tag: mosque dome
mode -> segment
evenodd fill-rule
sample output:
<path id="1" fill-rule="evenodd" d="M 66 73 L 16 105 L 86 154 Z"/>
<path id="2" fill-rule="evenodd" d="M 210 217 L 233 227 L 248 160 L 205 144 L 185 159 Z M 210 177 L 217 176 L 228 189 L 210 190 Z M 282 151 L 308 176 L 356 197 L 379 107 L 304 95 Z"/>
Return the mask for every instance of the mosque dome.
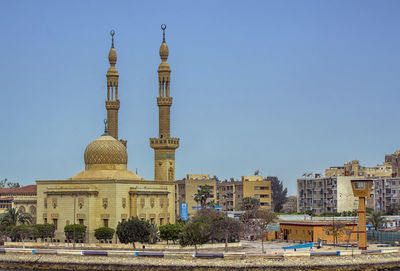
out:
<path id="1" fill-rule="evenodd" d="M 122 143 L 111 136 L 107 135 L 103 135 L 98 138 L 90 143 L 86 148 L 84 154 L 84 158 L 86 169 L 90 169 L 94 168 L 99 169 L 126 169 L 127 162 L 128 158 L 126 147 Z"/>

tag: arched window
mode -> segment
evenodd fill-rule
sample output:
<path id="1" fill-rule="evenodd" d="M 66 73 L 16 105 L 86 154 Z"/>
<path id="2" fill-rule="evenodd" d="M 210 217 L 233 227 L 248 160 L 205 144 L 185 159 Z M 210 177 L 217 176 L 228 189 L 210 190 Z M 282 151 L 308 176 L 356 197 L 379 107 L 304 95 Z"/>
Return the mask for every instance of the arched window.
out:
<path id="1" fill-rule="evenodd" d="M 20 206 L 19 209 L 19 211 L 20 209 L 23 214 L 24 212 L 25 214 L 26 210 L 24 206 Z"/>
<path id="2" fill-rule="evenodd" d="M 36 214 L 36 207 L 32 205 L 33 206 L 30 206 L 29 210 L 30 208 L 30 212 L 34 217 Z"/>

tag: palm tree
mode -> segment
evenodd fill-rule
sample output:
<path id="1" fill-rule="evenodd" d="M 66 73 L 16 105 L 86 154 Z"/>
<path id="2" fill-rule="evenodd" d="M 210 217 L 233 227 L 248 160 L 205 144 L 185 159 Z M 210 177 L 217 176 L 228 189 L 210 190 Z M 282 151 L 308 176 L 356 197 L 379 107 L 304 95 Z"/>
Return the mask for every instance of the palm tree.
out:
<path id="1" fill-rule="evenodd" d="M 8 208 L 5 213 L 1 214 L 0 217 L 0 224 L 10 226 L 15 226 L 19 223 L 20 224 L 28 224 L 32 223 L 32 217 L 29 213 L 23 212 L 25 211 L 21 208 L 17 209 L 18 208 Z"/>
<path id="2" fill-rule="evenodd" d="M 382 226 L 385 220 L 383 216 L 382 217 L 382 212 L 373 210 L 375 211 L 371 212 L 369 217 L 368 218 L 368 222 L 370 222 L 374 228 L 375 230 L 379 230 L 377 229 Z"/>
<path id="3" fill-rule="evenodd" d="M 212 195 L 212 187 L 207 185 L 203 185 L 205 186 L 199 186 L 198 191 L 194 196 L 194 200 L 201 205 L 201 209 L 205 209 L 207 205 L 207 199 L 211 197 Z"/>
<path id="4" fill-rule="evenodd" d="M 368 216 L 368 221 L 369 223 L 370 221 L 376 232 L 380 226 L 381 227 L 385 220 L 383 216 L 382 217 L 382 212 L 374 210 L 374 211 L 371 212 L 369 218 Z M 375 232 L 373 232 L 373 239 L 375 239 Z"/>

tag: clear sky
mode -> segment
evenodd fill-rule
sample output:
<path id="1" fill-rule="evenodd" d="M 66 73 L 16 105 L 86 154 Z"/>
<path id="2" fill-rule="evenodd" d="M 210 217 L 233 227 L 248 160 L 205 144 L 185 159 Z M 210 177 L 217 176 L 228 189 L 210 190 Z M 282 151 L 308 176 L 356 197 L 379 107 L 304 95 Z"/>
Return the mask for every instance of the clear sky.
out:
<path id="1" fill-rule="evenodd" d="M 166 37 L 170 52 L 168 61 L 172 69 L 171 92 L 174 99 L 171 114 L 171 135 L 182 139 L 176 154 L 176 178 L 182 178 L 188 173 L 209 173 L 222 179 L 252 174 L 258 168 L 263 176 L 276 175 L 287 185 L 290 194 L 296 193 L 296 179 L 306 172 L 321 172 L 327 167 L 340 165 L 357 158 L 363 165 L 372 166 L 382 162 L 385 155 L 400 148 L 399 104 L 400 98 L 400 15 L 400 1 L 231 1 L 97 1 L 0 1 L 0 34 L 0 88 L 1 94 L 0 177 L 26 184 L 32 184 L 38 179 L 63 179 L 73 176 L 84 168 L 83 153 L 87 144 L 102 134 L 105 111 L 107 57 L 111 42 L 109 32 L 116 29 L 115 44 L 118 55 L 120 110 L 120 137 L 128 140 L 129 168 L 146 179 L 153 179 L 153 151 L 149 146 L 149 137 L 158 137 L 157 84 L 157 67 L 160 62 L 158 51 L 162 38 L 161 23 L 167 24 Z"/>

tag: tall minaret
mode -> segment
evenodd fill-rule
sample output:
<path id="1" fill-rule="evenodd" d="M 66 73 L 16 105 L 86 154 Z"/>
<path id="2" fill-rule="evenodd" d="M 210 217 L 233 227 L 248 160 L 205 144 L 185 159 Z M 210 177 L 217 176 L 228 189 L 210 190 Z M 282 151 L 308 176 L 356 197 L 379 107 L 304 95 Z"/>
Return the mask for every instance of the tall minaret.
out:
<path id="1" fill-rule="evenodd" d="M 160 181 L 168 181 L 173 182 L 175 179 L 175 151 L 179 146 L 179 138 L 170 138 L 170 108 L 172 104 L 172 98 L 170 95 L 170 76 L 171 70 L 167 60 L 169 54 L 169 50 L 165 40 L 165 33 L 166 25 L 162 24 L 161 28 L 163 31 L 163 40 L 159 52 L 162 61 L 158 68 L 159 94 L 157 98 L 157 104 L 159 108 L 159 138 L 150 138 L 150 146 L 154 149 L 155 155 L 155 174 L 154 179 Z"/>
<path id="2" fill-rule="evenodd" d="M 107 79 L 107 99 L 105 103 L 107 111 L 108 131 L 109 135 L 113 137 L 118 140 L 118 111 L 120 107 L 120 102 L 118 98 L 118 81 L 119 75 L 115 65 L 117 61 L 117 56 L 116 51 L 114 47 L 114 38 L 115 32 L 113 29 L 110 33 L 112 38 L 112 44 L 109 53 L 108 57 L 110 65 L 106 75 Z"/>

